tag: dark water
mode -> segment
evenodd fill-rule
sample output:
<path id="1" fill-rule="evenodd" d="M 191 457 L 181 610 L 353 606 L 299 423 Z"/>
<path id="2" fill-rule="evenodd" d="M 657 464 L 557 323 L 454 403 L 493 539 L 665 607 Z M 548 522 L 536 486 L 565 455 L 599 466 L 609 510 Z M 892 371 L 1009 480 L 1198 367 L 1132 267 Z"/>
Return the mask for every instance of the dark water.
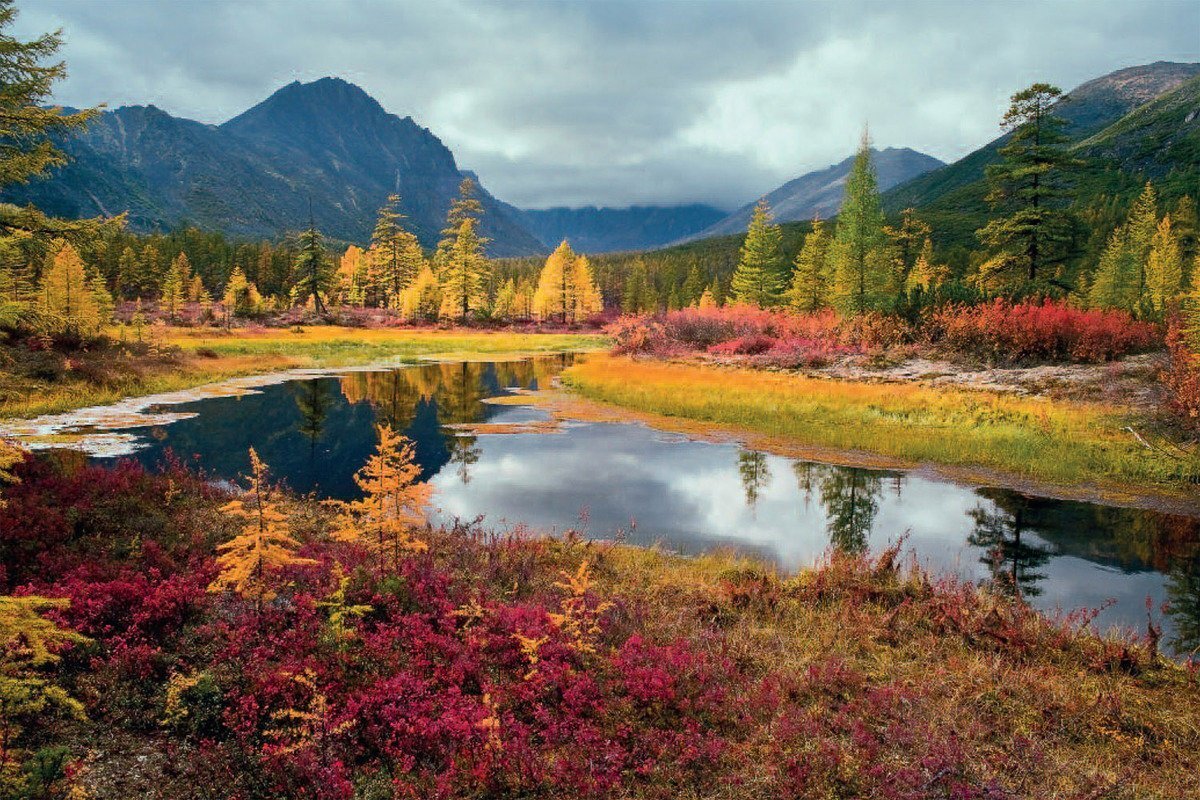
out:
<path id="1" fill-rule="evenodd" d="M 253 445 L 277 478 L 295 490 L 346 499 L 356 490 L 351 479 L 374 445 L 373 424 L 387 421 L 413 439 L 424 476 L 436 487 L 435 502 L 443 519 L 485 517 L 485 525 L 500 528 L 524 523 L 534 529 L 556 531 L 584 527 L 591 536 L 610 537 L 621 530 L 632 543 L 662 542 L 684 553 L 728 546 L 766 558 L 788 570 L 814 562 L 831 546 L 854 550 L 879 550 L 905 532 L 918 560 L 932 569 L 1014 590 L 1046 611 L 1105 607 L 1095 624 L 1145 630 L 1147 597 L 1162 620 L 1161 603 L 1171 601 L 1164 623 L 1171 650 L 1184 654 L 1200 646 L 1200 521 L 1172 515 L 1032 497 L 1001 489 L 973 489 L 896 472 L 845 468 L 788 459 L 723 444 L 697 442 L 632 424 L 576 423 L 555 434 L 519 433 L 468 435 L 445 428 L 454 423 L 523 422 L 544 418 L 536 409 L 481 403 L 512 388 L 536 389 L 572 360 L 566 355 L 499 364 L 447 363 L 292 382 L 263 388 L 259 394 L 202 400 L 177 409 L 199 411 L 196 417 L 145 431 L 146 446 L 135 456 L 148 465 L 158 463 L 167 447 L 215 477 L 235 478 L 248 469 L 247 449 Z"/>

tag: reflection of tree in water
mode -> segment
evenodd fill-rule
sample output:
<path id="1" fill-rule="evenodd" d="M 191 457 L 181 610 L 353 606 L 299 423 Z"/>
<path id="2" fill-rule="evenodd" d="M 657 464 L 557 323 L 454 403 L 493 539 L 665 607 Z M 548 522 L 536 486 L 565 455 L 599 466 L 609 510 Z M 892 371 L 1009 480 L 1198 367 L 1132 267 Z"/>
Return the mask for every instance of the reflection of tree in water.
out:
<path id="1" fill-rule="evenodd" d="M 308 466 L 310 483 L 315 485 L 317 478 L 317 453 L 316 444 L 323 434 L 329 413 L 334 403 L 334 399 L 328 389 L 324 380 L 309 380 L 294 383 L 292 391 L 295 403 L 300 414 L 300 418 L 297 424 L 297 430 L 309 440 Z"/>
<path id="2" fill-rule="evenodd" d="M 793 470 L 807 507 L 816 493 L 826 514 L 827 528 L 832 546 L 845 552 L 858 553 L 865 551 L 887 474 L 798 460 L 793 462 Z M 902 484 L 902 475 L 894 475 L 893 485 L 898 497 Z"/>
<path id="3" fill-rule="evenodd" d="M 350 403 L 369 402 L 376 411 L 377 419 L 418 441 L 418 454 L 432 450 L 442 453 L 441 459 L 433 462 L 435 470 L 448 459 L 456 465 L 456 473 L 464 483 L 469 482 L 471 466 L 478 462 L 481 452 L 475 436 L 462 430 L 448 429 L 442 426 L 468 425 L 484 421 L 492 412 L 482 401 L 509 388 L 532 389 L 545 384 L 572 362 L 569 353 L 511 362 L 446 362 L 376 373 L 352 373 L 341 378 L 341 391 Z M 434 436 L 428 427 L 431 421 L 439 430 Z"/>
<path id="4" fill-rule="evenodd" d="M 981 505 L 969 512 L 976 526 L 968 538 L 968 543 L 986 551 L 979 561 L 988 567 L 992 576 L 989 585 L 1002 593 L 1016 597 L 1041 595 L 1042 591 L 1038 584 L 1047 576 L 1037 570 L 1048 562 L 1053 553 L 1049 548 L 1027 541 L 1024 537 L 1034 530 L 1028 519 L 1024 496 L 1011 493 L 993 495 L 994 510 L 990 510 Z"/>
<path id="5" fill-rule="evenodd" d="M 771 477 L 766 455 L 760 452 L 745 450 L 740 450 L 738 456 L 738 469 L 744 490 L 747 504 L 753 511 L 756 507 L 760 492 L 767 484 Z"/>
<path id="6" fill-rule="evenodd" d="M 1179 655 L 1193 654 L 1200 649 L 1200 553 L 1195 553 L 1191 559 L 1179 559 L 1172 567 L 1168 575 L 1166 589 L 1168 604 L 1168 611 L 1174 630 L 1169 643 L 1170 648 Z"/>
<path id="7" fill-rule="evenodd" d="M 460 433 L 451 437 L 450 448 L 451 460 L 456 466 L 456 474 L 464 485 L 471 481 L 470 469 L 479 459 L 481 455 L 481 450 L 477 445 L 477 436 Z"/>
<path id="8" fill-rule="evenodd" d="M 861 553 L 865 551 L 883 487 L 883 477 L 866 470 L 854 468 L 830 467 L 820 479 L 821 500 L 827 514 L 827 528 L 831 543 L 835 548 L 848 553 Z"/>

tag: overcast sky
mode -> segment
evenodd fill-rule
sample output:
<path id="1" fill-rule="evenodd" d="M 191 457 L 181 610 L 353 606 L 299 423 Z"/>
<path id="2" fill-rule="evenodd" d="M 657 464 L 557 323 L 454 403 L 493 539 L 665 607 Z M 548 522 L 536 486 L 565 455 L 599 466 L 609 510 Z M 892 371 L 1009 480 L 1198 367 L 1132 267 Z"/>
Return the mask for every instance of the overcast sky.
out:
<path id="1" fill-rule="evenodd" d="M 358 84 L 395 114 L 412 116 L 452 148 L 461 168 L 475 170 L 492 193 L 519 206 L 704 202 L 731 209 L 793 177 L 838 161 L 851 153 L 866 121 L 877 146 L 909 146 L 950 162 L 994 137 L 1008 95 L 1038 79 L 1067 89 L 1118 68 L 1159 60 L 1200 61 L 1200 0 L 1090 0 L 1086 2 L 657 2 L 650 0 L 587 2 L 320 2 L 253 0 L 19 0 L 18 35 L 63 27 L 70 77 L 57 88 L 55 102 L 77 106 L 154 104 L 176 115 L 217 124 L 245 110 L 287 82 L 336 75 Z"/>

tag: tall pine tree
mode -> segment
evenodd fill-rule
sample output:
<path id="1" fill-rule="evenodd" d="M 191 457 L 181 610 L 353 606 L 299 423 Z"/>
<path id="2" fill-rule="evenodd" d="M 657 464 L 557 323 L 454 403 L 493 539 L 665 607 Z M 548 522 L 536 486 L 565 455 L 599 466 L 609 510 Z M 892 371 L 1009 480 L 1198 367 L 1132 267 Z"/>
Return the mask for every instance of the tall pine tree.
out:
<path id="1" fill-rule="evenodd" d="M 316 227 L 310 211 L 310 225 L 298 236 L 298 251 L 294 264 L 296 282 L 292 290 L 293 301 L 301 305 L 305 304 L 311 299 L 318 314 L 326 315 L 325 299 L 336 286 L 336 268 L 325 249 L 322 236 Z"/>
<path id="2" fill-rule="evenodd" d="M 790 307 L 794 310 L 802 312 L 813 312 L 828 306 L 830 277 L 828 267 L 828 257 L 830 245 L 830 239 L 823 222 L 818 216 L 813 218 L 812 231 L 806 235 L 801 249 L 795 259 L 789 296 Z"/>
<path id="3" fill-rule="evenodd" d="M 774 223 L 769 206 L 763 198 L 758 203 L 753 211 L 738 263 L 732 277 L 731 288 L 736 302 L 767 308 L 775 307 L 780 304 L 786 284 L 784 270 L 785 261 L 782 252 L 782 233 L 780 227 Z"/>
<path id="4" fill-rule="evenodd" d="M 832 304 L 845 316 L 857 315 L 883 307 L 889 300 L 890 279 L 883 214 L 880 203 L 876 174 L 872 162 L 869 134 L 864 131 L 859 149 L 847 180 L 843 203 L 838 215 L 834 238 L 829 255 L 833 274 Z"/>
<path id="5" fill-rule="evenodd" d="M 1010 134 L 1008 141 L 999 151 L 1002 161 L 985 168 L 989 191 L 987 199 L 997 216 L 976 233 L 982 243 L 991 249 L 993 255 L 980 267 L 979 280 L 984 287 L 1061 284 L 1055 272 L 1069 254 L 1071 242 L 1071 216 L 1064 208 L 1070 172 L 1075 163 L 1067 148 L 1068 137 L 1062 132 L 1066 122 L 1052 112 L 1052 107 L 1061 94 L 1061 90 L 1048 84 L 1038 83 L 1013 95 L 1010 106 L 1001 121 L 1001 127 Z"/>

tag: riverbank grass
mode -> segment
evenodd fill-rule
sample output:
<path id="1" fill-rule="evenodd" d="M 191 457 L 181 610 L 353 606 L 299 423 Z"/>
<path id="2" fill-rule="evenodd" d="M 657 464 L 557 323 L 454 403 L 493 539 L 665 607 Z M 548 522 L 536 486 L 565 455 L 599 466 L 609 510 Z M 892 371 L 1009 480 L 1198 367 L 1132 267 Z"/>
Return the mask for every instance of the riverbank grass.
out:
<path id="1" fill-rule="evenodd" d="M 121 398 L 180 390 L 228 378 L 299 368 L 336 367 L 376 363 L 406 363 L 425 358 L 492 359 L 560 352 L 593 350 L 605 346 L 606 338 L 596 335 L 394 329 L 362 329 L 331 326 L 316 326 L 300 329 L 259 329 L 223 331 L 199 328 L 167 328 L 144 334 L 142 341 L 115 341 L 68 355 L 49 352 L 30 353 L 21 348 L 0 346 L 0 418 L 22 418 L 115 402 Z"/>
<path id="2" fill-rule="evenodd" d="M 1012 396 L 993 392 L 891 383 L 859 383 L 756 370 L 691 363 L 652 361 L 595 353 L 563 373 L 562 382 L 584 398 L 662 416 L 712 425 L 755 435 L 754 445 L 766 448 L 798 445 L 878 456 L 878 466 L 942 465 L 966 471 L 992 470 L 1020 478 L 1071 488 L 1088 483 L 1117 494 L 1132 488 L 1183 496 L 1189 479 L 1187 464 L 1149 452 L 1125 428 L 1133 422 L 1126 410 L 1112 406 Z"/>

